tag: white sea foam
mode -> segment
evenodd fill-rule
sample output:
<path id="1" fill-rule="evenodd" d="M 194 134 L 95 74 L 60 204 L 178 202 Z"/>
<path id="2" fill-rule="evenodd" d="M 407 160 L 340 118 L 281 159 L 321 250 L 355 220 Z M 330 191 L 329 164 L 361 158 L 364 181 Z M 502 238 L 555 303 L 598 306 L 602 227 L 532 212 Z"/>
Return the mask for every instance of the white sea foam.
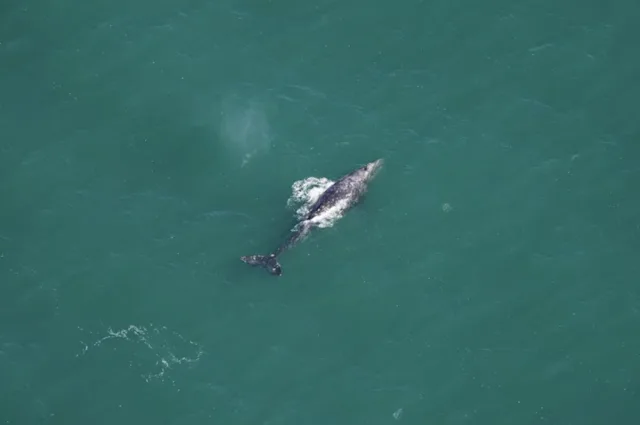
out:
<path id="1" fill-rule="evenodd" d="M 174 384 L 176 383 L 167 374 L 174 366 L 198 362 L 204 352 L 197 343 L 186 339 L 176 332 L 168 330 L 165 326 L 148 328 L 143 326 L 130 325 L 117 331 L 109 327 L 106 331 L 106 335 L 89 344 L 85 343 L 83 349 L 76 357 L 84 356 L 92 348 L 97 348 L 110 343 L 114 343 L 118 340 L 129 345 L 136 355 L 132 357 L 128 367 L 132 367 L 134 357 L 138 360 L 147 356 L 141 355 L 140 348 L 150 354 L 150 360 L 139 365 L 142 378 L 149 382 L 153 380 L 165 381 L 166 378 Z"/>
<path id="2" fill-rule="evenodd" d="M 296 212 L 296 217 L 301 220 L 307 215 L 314 204 L 326 190 L 332 186 L 335 182 L 326 178 L 308 177 L 308 178 L 294 182 L 292 186 L 292 194 L 286 204 L 291 208 L 297 207 Z M 342 217 L 347 200 L 337 202 L 332 208 L 315 217 L 312 221 L 316 226 L 322 228 L 331 227 L 336 221 Z"/>

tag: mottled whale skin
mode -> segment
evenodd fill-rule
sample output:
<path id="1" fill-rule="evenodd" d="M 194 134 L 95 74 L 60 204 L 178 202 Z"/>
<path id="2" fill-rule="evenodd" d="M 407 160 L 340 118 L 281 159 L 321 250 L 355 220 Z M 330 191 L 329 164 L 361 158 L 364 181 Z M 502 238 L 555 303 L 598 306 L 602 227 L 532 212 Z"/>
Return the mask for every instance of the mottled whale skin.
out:
<path id="1" fill-rule="evenodd" d="M 366 191 L 369 184 L 383 165 L 383 159 L 379 159 L 363 166 L 345 175 L 324 191 L 303 219 L 297 223 L 290 238 L 269 255 L 258 255 L 242 256 L 241 260 L 249 265 L 265 268 L 271 275 L 278 276 L 282 275 L 282 268 L 277 260 L 278 256 L 295 245 L 307 236 L 312 229 L 318 224 L 313 220 L 329 210 L 341 215 L 358 203 Z"/>

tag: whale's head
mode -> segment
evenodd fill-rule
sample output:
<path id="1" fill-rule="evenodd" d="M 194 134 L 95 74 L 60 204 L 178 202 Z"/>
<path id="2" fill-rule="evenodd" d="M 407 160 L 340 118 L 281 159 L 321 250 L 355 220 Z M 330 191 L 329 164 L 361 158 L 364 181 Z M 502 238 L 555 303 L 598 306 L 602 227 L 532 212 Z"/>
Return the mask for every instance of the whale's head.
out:
<path id="1" fill-rule="evenodd" d="M 359 168 L 356 172 L 359 178 L 368 183 L 375 177 L 382 167 L 384 163 L 384 159 L 378 159 L 378 160 L 365 164 L 363 167 Z"/>

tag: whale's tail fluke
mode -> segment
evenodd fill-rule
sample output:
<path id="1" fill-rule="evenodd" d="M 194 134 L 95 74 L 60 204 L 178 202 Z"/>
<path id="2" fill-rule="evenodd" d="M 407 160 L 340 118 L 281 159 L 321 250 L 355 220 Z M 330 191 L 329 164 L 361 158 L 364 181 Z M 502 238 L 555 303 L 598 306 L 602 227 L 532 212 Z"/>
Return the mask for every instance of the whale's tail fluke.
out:
<path id="1" fill-rule="evenodd" d="M 278 276 L 282 275 L 282 270 L 281 266 L 278 262 L 274 253 L 269 255 L 260 255 L 242 256 L 241 260 L 246 263 L 253 266 L 259 266 L 265 268 L 270 274 Z"/>

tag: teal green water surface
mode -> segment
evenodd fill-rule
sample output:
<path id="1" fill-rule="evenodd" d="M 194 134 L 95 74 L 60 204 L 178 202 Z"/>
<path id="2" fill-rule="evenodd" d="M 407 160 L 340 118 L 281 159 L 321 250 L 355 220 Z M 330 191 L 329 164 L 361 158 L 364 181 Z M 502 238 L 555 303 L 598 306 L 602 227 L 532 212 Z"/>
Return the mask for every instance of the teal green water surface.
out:
<path id="1" fill-rule="evenodd" d="M 303 1 L 281 0 L 82 1 L 4 0 L 0 5 L 0 425 L 203 424 L 335 425 L 416 424 L 637 424 L 640 411 L 640 118 L 639 6 L 637 2 L 498 0 Z M 239 262 L 242 255 L 266 253 L 284 240 L 295 220 L 288 202 L 294 182 L 310 177 L 335 178 L 379 156 L 386 161 L 363 202 L 331 227 L 319 230 L 281 258 L 284 273 L 279 279 Z"/>

